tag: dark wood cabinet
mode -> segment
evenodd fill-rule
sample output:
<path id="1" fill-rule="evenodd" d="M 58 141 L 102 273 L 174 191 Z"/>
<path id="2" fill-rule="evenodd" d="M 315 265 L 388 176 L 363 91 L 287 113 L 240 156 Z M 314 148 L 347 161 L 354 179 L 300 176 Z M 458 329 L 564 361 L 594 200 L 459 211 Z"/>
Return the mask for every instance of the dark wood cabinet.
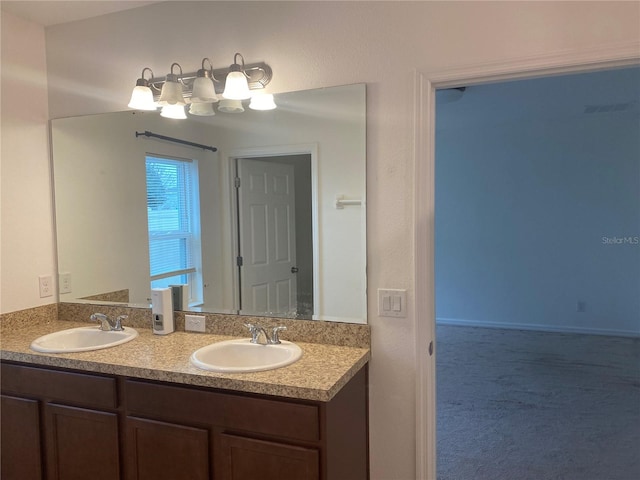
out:
<path id="1" fill-rule="evenodd" d="M 45 423 L 47 469 L 48 479 L 59 480 L 120 480 L 118 418 L 116 413 L 103 412 L 54 404 L 45 404 Z"/>
<path id="2" fill-rule="evenodd" d="M 2 395 L 0 409 L 3 418 L 0 423 L 1 469 L 1 477 L 5 480 L 38 480 L 42 478 L 40 424 L 39 404 L 37 400 Z"/>
<path id="3" fill-rule="evenodd" d="M 116 380 L 111 377 L 20 365 L 3 363 L 1 374 L 2 395 L 2 463 L 1 478 L 8 480 L 42 479 L 55 480 L 120 480 L 118 415 L 116 411 Z"/>
<path id="4" fill-rule="evenodd" d="M 2 362 L 2 478 L 26 480 L 43 478 L 59 480 L 93 479 L 124 480 L 364 480 L 368 478 L 367 372 L 365 366 L 328 402 L 291 399 L 96 374 Z"/>
<path id="5" fill-rule="evenodd" d="M 319 450 L 315 448 L 308 448 L 226 434 L 220 434 L 217 438 L 219 443 L 216 452 L 216 480 L 255 480 L 258 471 L 260 480 L 280 480 L 286 478 L 302 480 L 319 480 L 320 465 L 319 458 Z"/>
<path id="6" fill-rule="evenodd" d="M 131 417 L 126 418 L 126 448 L 128 480 L 174 480 L 182 478 L 193 480 L 206 480 L 211 478 L 211 469 L 209 463 L 210 444 L 208 431 L 204 429 Z"/>

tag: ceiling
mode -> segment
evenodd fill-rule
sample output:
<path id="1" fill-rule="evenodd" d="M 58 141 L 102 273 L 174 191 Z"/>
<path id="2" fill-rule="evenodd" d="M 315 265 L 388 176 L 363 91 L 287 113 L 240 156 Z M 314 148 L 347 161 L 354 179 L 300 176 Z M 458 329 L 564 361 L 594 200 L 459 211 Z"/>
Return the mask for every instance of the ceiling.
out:
<path id="1" fill-rule="evenodd" d="M 158 1 L 139 1 L 133 0 L 111 1 L 17 1 L 8 1 L 2 0 L 0 3 L 1 9 L 38 24 L 48 26 L 79 20 L 139 7 L 150 4 L 159 3 Z"/>

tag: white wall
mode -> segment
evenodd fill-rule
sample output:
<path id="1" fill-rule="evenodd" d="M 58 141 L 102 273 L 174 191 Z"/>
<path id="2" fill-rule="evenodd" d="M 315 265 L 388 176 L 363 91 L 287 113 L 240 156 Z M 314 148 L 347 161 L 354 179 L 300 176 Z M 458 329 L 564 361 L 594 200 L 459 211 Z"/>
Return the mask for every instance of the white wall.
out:
<path id="1" fill-rule="evenodd" d="M 199 65 L 202 56 L 212 56 L 216 66 L 231 63 L 233 52 L 241 51 L 249 61 L 265 60 L 275 69 L 272 87 L 276 92 L 358 82 L 368 82 L 367 146 L 368 248 L 368 289 L 372 294 L 378 287 L 407 288 L 413 299 L 413 223 L 412 69 L 433 73 L 467 65 L 514 60 L 542 54 L 580 52 L 619 42 L 639 41 L 640 36 L 638 20 L 640 4 L 633 2 L 369 2 L 340 3 L 314 2 L 165 3 L 48 29 L 47 44 L 50 90 L 50 115 L 55 117 L 121 110 L 142 67 L 168 70 L 171 62 L 179 61 L 186 65 Z M 414 311 L 405 320 L 378 318 L 375 294 L 369 296 L 369 321 L 372 328 L 372 360 L 370 366 L 370 418 L 371 478 L 377 480 L 415 479 Z M 178 28 L 185 33 L 178 36 L 161 34 Z M 37 298 L 26 296 L 35 305 Z"/>
<path id="2" fill-rule="evenodd" d="M 487 325 L 610 334 L 640 334 L 640 120 L 638 108 L 627 111 L 591 114 L 567 113 L 553 119 L 525 119 L 497 123 L 491 110 L 475 116 L 476 120 L 461 119 L 463 127 L 452 126 L 436 133 L 436 309 L 438 320 L 456 324 Z M 633 243 L 603 244 L 603 237 L 631 237 Z M 473 95 L 482 95 L 483 85 L 468 90 Z M 615 76 L 606 86 L 616 92 Z M 584 312 L 577 312 L 577 302 L 585 302 Z M 640 82 L 633 97 L 640 97 Z M 447 110 L 445 103 L 437 111 Z"/>
<path id="3" fill-rule="evenodd" d="M 39 298 L 38 275 L 51 275 L 56 282 L 55 254 L 49 170 L 47 84 L 44 29 L 40 26 L 24 20 L 2 11 L 1 43 L 1 176 L 0 224 L 1 240 L 1 267 L 0 314 L 57 302 L 56 296 Z"/>

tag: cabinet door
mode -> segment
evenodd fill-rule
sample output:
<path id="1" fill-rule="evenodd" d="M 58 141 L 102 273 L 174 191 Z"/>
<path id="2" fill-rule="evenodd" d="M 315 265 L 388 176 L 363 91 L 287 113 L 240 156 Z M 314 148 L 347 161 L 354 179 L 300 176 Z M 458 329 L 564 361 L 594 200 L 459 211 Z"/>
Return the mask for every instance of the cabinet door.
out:
<path id="1" fill-rule="evenodd" d="M 216 452 L 216 480 L 319 480 L 319 455 L 318 450 L 227 434 L 219 434 L 216 439 L 218 445 Z"/>
<path id="2" fill-rule="evenodd" d="M 176 480 L 180 479 L 199 480 L 210 480 L 209 453 L 210 449 L 209 432 L 204 429 L 131 417 L 127 417 L 127 425 L 126 452 L 128 479 L 133 480 Z"/>
<path id="3" fill-rule="evenodd" d="M 118 427 L 117 414 L 51 404 L 45 406 L 46 424 L 45 428 L 48 478 L 58 480 L 116 480 L 120 478 Z"/>
<path id="4" fill-rule="evenodd" d="M 40 423 L 38 401 L 1 395 L 1 404 L 2 420 L 0 424 L 0 435 L 1 457 L 0 477 L 5 480 L 38 480 L 42 478 L 40 439 Z"/>

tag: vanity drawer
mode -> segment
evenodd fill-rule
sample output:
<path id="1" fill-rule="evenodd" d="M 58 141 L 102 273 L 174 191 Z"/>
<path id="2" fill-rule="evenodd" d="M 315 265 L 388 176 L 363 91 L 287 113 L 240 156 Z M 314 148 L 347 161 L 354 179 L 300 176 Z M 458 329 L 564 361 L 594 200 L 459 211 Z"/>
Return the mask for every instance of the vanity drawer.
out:
<path id="1" fill-rule="evenodd" d="M 13 364 L 7 364 L 3 362 L 1 366 L 1 387 L 3 393 L 11 393 L 80 406 L 111 409 L 117 408 L 116 382 L 115 378 L 65 371 L 60 371 L 37 367 L 30 367 Z"/>
<path id="2" fill-rule="evenodd" d="M 306 404 L 206 391 L 184 387 L 169 386 L 127 379 L 125 383 L 125 402 L 128 415 L 146 416 L 167 421 L 188 422 L 195 424 L 205 423 L 213 426 L 305 441 L 318 441 L 320 437 L 320 415 L 318 406 Z"/>

